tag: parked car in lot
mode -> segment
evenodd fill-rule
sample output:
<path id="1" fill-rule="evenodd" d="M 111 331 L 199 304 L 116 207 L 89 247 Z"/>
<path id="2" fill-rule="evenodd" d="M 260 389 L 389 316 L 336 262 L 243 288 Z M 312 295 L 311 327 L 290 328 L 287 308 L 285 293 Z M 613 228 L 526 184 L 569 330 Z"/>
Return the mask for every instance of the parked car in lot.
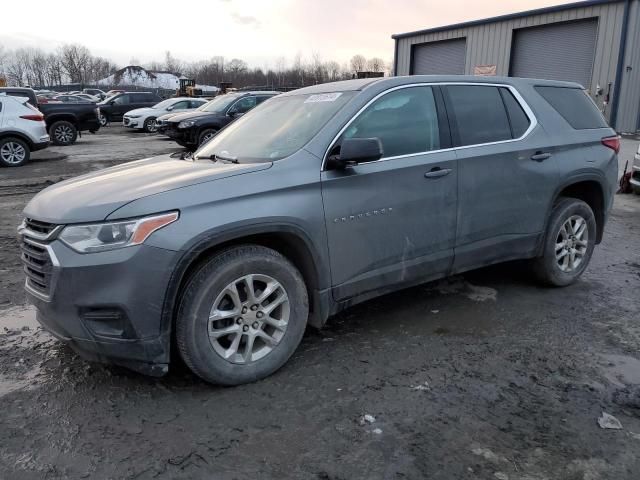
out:
<path id="1" fill-rule="evenodd" d="M 123 118 L 123 126 L 129 128 L 142 130 L 151 133 L 156 131 L 156 119 L 160 116 L 170 113 L 180 113 L 194 110 L 208 102 L 202 99 L 183 97 L 164 100 L 150 107 L 135 109 L 127 112 Z"/>
<path id="2" fill-rule="evenodd" d="M 185 112 L 171 112 L 160 116 L 156 118 L 156 132 L 160 134 L 165 134 L 168 127 L 168 121 L 169 119 L 181 114 Z M 204 107 L 204 105 L 196 109 L 198 110 Z"/>
<path id="3" fill-rule="evenodd" d="M 29 161 L 31 152 L 46 148 L 49 143 L 49 137 L 43 115 L 33 106 L 29 103 L 27 97 L 20 97 L 10 96 L 5 93 L 0 93 L 0 166 L 9 167 L 14 167 L 23 165 Z"/>
<path id="4" fill-rule="evenodd" d="M 103 101 L 98 103 L 101 114 L 101 125 L 103 126 L 110 122 L 123 120 L 124 114 L 132 110 L 147 107 L 151 107 L 162 100 L 159 96 L 151 92 L 123 92 L 110 97 Z"/>
<path id="5" fill-rule="evenodd" d="M 241 92 L 231 93 L 219 96 L 210 101 L 207 105 L 203 106 L 196 111 L 174 116 L 167 120 L 163 126 L 163 133 L 176 141 L 180 145 L 194 150 L 217 134 L 218 131 L 256 106 L 281 92 L 256 91 L 255 92 Z"/>
<path id="6" fill-rule="evenodd" d="M 87 88 L 83 89 L 82 93 L 90 95 L 94 97 L 96 97 L 101 100 L 105 99 L 107 94 L 103 91 L 99 89 L 91 88 Z"/>
<path id="7" fill-rule="evenodd" d="M 53 143 L 57 145 L 69 145 L 75 143 L 79 132 L 86 131 L 94 133 L 100 128 L 99 115 L 99 110 L 95 104 L 87 102 L 77 103 L 67 103 L 59 101 L 47 101 L 47 103 L 39 103 L 35 93 L 31 88 L 11 88 L 0 88 L 0 94 L 5 93 L 9 95 L 28 98 L 29 103 L 43 113 L 49 134 Z"/>
<path id="8" fill-rule="evenodd" d="M 43 326 L 88 358 L 110 361 L 152 374 L 164 374 L 170 361 L 171 339 L 175 339 L 175 351 L 197 375 L 208 381 L 230 385 L 254 381 L 275 372 L 292 356 L 308 324 L 320 328 L 329 315 L 372 297 L 420 283 L 507 260 L 527 259 L 534 275 L 547 285 L 564 286 L 575 282 L 589 264 L 595 245 L 601 242 L 617 183 L 619 138 L 578 84 L 518 78 L 451 76 L 412 76 L 344 81 L 308 87 L 274 97 L 224 129 L 188 159 L 163 156 L 120 165 L 52 185 L 35 196 L 24 210 L 25 220 L 19 229 L 27 278 L 26 289 Z"/>
<path id="9" fill-rule="evenodd" d="M 633 190 L 636 194 L 640 195 L 640 144 L 636 153 L 635 153 L 633 166 L 632 169 L 632 174 L 630 182 Z"/>
<path id="10" fill-rule="evenodd" d="M 86 103 L 88 102 L 93 103 L 97 103 L 96 99 L 91 100 L 90 98 L 83 96 L 79 94 L 75 94 L 73 95 L 59 95 L 53 98 L 53 100 L 62 102 L 67 103 Z"/>

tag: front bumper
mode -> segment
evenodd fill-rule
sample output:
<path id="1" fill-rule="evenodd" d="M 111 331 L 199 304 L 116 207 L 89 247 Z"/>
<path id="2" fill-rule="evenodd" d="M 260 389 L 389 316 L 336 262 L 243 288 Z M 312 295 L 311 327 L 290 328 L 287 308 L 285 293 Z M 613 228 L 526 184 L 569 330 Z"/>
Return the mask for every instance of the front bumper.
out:
<path id="1" fill-rule="evenodd" d="M 637 190 L 640 190 L 640 153 L 636 153 L 634 159 L 634 163 L 632 169 L 632 174 L 630 182 L 633 187 Z"/>
<path id="2" fill-rule="evenodd" d="M 27 278 L 25 286 L 29 301 L 37 308 L 37 319 L 45 329 L 61 340 L 67 343 L 79 354 L 88 360 L 121 365 L 151 375 L 161 375 L 167 372 L 169 362 L 170 334 L 168 327 L 164 332 L 161 320 L 165 293 L 176 258 L 176 252 L 145 245 L 98 253 L 78 254 L 58 240 L 48 242 L 22 236 L 23 256 Z M 41 281 L 30 268 L 30 256 L 25 260 L 25 241 L 33 248 L 33 243 L 45 250 L 50 260 L 50 266 Z"/>
<path id="3" fill-rule="evenodd" d="M 141 119 L 139 118 L 133 118 L 127 117 L 125 116 L 122 123 L 124 127 L 128 128 L 137 129 L 142 129 L 143 127 L 143 123 Z"/>
<path id="4" fill-rule="evenodd" d="M 197 145 L 197 132 L 196 128 L 192 127 L 188 128 L 179 128 L 178 129 L 176 125 L 166 124 L 162 127 L 162 133 L 167 136 L 181 144 L 186 145 Z"/>

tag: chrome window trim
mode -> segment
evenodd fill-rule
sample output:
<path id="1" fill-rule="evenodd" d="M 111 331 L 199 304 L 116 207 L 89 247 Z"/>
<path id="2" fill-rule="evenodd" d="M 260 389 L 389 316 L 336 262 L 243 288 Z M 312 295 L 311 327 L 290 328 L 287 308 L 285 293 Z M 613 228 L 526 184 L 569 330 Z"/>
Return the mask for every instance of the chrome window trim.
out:
<path id="1" fill-rule="evenodd" d="M 520 141 L 526 138 L 539 123 L 532 110 L 516 88 L 511 85 L 499 83 L 469 82 L 429 82 L 427 83 L 415 83 L 397 86 L 380 93 L 370 100 L 362 107 L 355 114 L 340 130 L 330 143 L 324 154 L 321 167 L 321 171 L 326 171 L 326 164 L 329 153 L 337 141 L 350 125 L 373 103 L 380 98 L 390 93 L 401 89 L 424 86 L 448 86 L 452 85 L 473 86 L 480 86 L 503 87 L 508 89 L 523 109 L 530 122 L 529 128 L 521 136 L 517 138 L 484 143 L 445 148 L 389 157 L 384 157 L 376 161 L 358 163 L 363 165 L 385 161 L 424 155 L 458 150 Z"/>

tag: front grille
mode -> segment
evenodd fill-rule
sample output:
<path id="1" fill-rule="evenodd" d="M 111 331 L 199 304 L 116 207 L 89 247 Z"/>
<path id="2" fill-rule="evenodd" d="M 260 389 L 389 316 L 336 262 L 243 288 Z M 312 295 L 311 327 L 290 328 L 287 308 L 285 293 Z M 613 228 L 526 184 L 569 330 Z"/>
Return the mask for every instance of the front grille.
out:
<path id="1" fill-rule="evenodd" d="M 25 218 L 25 227 L 29 230 L 38 234 L 44 235 L 48 235 L 58 226 L 55 224 L 35 220 L 31 218 Z"/>
<path id="2" fill-rule="evenodd" d="M 20 245 L 21 251 L 21 258 L 27 279 L 27 285 L 34 290 L 44 295 L 49 295 L 53 271 L 53 263 L 46 247 L 38 243 L 32 241 L 24 236 Z"/>

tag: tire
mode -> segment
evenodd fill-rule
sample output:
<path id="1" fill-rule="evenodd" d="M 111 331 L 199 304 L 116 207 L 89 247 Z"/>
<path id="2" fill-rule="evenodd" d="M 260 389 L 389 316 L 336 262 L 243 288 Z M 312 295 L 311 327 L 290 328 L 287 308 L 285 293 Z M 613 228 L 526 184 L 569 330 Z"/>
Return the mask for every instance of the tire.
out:
<path id="1" fill-rule="evenodd" d="M 0 139 L 0 165 L 6 167 L 17 167 L 26 164 L 30 158 L 30 148 L 26 142 L 16 137 L 8 137 Z"/>
<path id="2" fill-rule="evenodd" d="M 267 377 L 286 363 L 298 346 L 304 334 L 309 312 L 306 286 L 300 273 L 290 261 L 276 251 L 258 245 L 244 245 L 221 251 L 209 260 L 191 277 L 183 290 L 176 321 L 176 337 L 179 352 L 186 365 L 197 375 L 208 382 L 224 385 L 237 385 L 251 382 Z M 256 296 L 252 298 L 247 287 L 250 280 Z M 209 319 L 215 306 L 218 319 Z M 229 293 L 234 287 L 238 293 L 235 297 Z M 264 293 L 267 288 L 274 289 L 272 293 Z M 248 344 L 254 338 L 251 350 Z"/>
<path id="3" fill-rule="evenodd" d="M 102 127 L 106 127 L 107 125 L 110 121 L 109 117 L 105 114 L 101 112 L 99 118 L 99 122 L 101 126 Z"/>
<path id="4" fill-rule="evenodd" d="M 212 138 L 217 134 L 217 130 L 213 129 L 205 129 L 199 134 L 198 141 L 198 147 L 201 146 Z"/>
<path id="5" fill-rule="evenodd" d="M 562 197 L 555 205 L 552 211 L 545 236 L 542 256 L 533 260 L 533 270 L 538 279 L 545 284 L 552 286 L 566 286 L 572 284 L 584 271 L 589 263 L 595 246 L 597 227 L 594 214 L 589 205 L 580 199 Z M 571 263 L 573 257 L 575 263 Z"/>
<path id="6" fill-rule="evenodd" d="M 157 130 L 156 123 L 156 119 L 155 117 L 151 117 L 146 119 L 143 125 L 143 130 L 147 133 L 155 133 Z"/>
<path id="7" fill-rule="evenodd" d="M 67 146 L 73 144 L 77 139 L 78 133 L 76 127 L 71 123 L 67 121 L 57 121 L 51 126 L 49 130 L 52 141 L 55 145 L 62 146 Z"/>

